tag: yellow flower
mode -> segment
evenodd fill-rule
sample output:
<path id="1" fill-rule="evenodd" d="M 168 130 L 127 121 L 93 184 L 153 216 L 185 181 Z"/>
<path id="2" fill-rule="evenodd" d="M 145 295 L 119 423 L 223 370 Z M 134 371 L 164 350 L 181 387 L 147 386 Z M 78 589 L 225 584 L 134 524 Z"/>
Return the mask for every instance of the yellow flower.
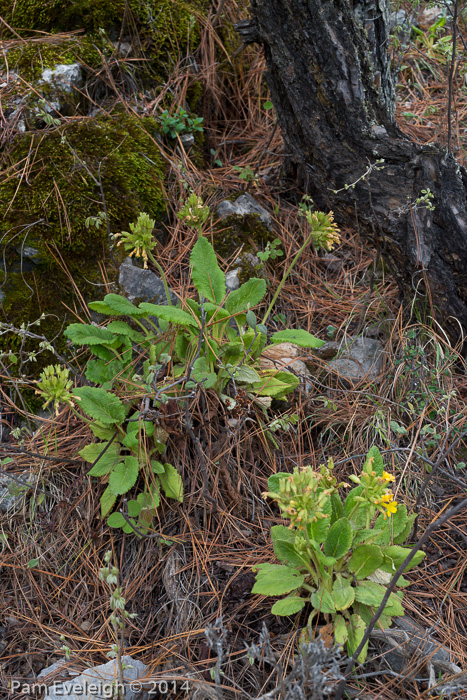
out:
<path id="1" fill-rule="evenodd" d="M 385 471 L 383 471 L 383 473 L 382 480 L 388 482 L 395 481 L 395 477 Z"/>
<path id="2" fill-rule="evenodd" d="M 394 500 L 394 493 L 388 492 L 382 496 L 376 503 L 378 505 L 382 505 L 386 509 L 386 513 L 384 514 L 384 518 L 389 517 L 393 514 L 397 512 L 397 501 Z"/>
<path id="3" fill-rule="evenodd" d="M 387 503 L 392 501 L 394 497 L 394 495 L 390 492 L 388 492 L 381 497 L 380 502 L 383 503 Z"/>
<path id="4" fill-rule="evenodd" d="M 386 509 L 386 513 L 384 517 L 384 518 L 389 517 L 393 514 L 397 512 L 397 502 L 395 501 L 390 501 L 392 502 L 385 503 L 383 504 Z"/>

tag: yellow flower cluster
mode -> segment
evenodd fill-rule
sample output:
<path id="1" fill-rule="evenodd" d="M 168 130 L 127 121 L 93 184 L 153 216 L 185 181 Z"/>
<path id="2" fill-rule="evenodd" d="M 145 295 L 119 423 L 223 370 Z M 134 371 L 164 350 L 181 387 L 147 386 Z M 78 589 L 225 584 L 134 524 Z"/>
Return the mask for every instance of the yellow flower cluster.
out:
<path id="1" fill-rule="evenodd" d="M 144 269 L 148 269 L 148 254 L 156 247 L 157 243 L 152 236 L 152 232 L 156 222 L 150 218 L 147 213 L 141 213 L 138 218 L 136 224 L 130 223 L 130 232 L 123 232 L 113 235 L 114 239 L 120 238 L 116 245 L 118 246 L 122 244 L 130 257 L 134 256 L 143 258 L 144 263 L 143 265 Z"/>
<path id="2" fill-rule="evenodd" d="M 390 491 L 388 491 L 384 494 L 383 494 L 379 500 L 375 503 L 382 506 L 386 509 L 386 513 L 384 514 L 384 518 L 389 517 L 397 512 L 397 501 L 394 500 L 394 494 Z M 387 484 L 389 482 L 395 481 L 395 477 L 385 471 L 383 471 L 382 481 Z"/>
<path id="3" fill-rule="evenodd" d="M 322 247 L 328 251 L 332 251 L 336 245 L 340 244 L 340 232 L 337 225 L 334 221 L 333 211 L 331 211 L 327 214 L 320 212 L 316 212 L 306 211 L 306 217 L 312 229 L 314 243 L 317 248 Z"/>

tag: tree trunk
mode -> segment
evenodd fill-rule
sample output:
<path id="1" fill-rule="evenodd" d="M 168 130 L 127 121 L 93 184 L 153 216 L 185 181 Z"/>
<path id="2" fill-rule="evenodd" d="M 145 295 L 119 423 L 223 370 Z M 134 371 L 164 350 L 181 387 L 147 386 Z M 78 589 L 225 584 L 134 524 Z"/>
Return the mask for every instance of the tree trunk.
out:
<path id="1" fill-rule="evenodd" d="M 388 57 L 389 0 L 252 0 L 252 20 L 241 22 L 237 27 L 246 42 L 263 43 L 268 68 L 267 79 L 287 150 L 297 167 L 306 188 L 318 207 L 333 210 L 341 223 L 353 226 L 358 221 L 360 232 L 379 248 L 398 283 L 404 302 L 411 303 L 415 296 L 427 295 L 431 309 L 452 340 L 458 340 L 467 329 L 467 210 L 466 206 L 467 172 L 443 146 L 414 143 L 401 132 L 394 120 L 394 89 Z M 434 211 L 417 201 L 428 188 L 433 194 Z"/>

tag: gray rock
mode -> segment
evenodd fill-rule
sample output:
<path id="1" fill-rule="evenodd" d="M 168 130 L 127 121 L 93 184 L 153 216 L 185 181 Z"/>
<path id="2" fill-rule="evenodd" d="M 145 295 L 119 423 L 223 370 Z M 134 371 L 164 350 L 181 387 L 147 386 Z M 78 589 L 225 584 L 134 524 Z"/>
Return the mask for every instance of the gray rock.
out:
<path id="1" fill-rule="evenodd" d="M 37 249 L 33 247 L 28 245 L 22 246 L 17 248 L 18 254 L 26 258 L 35 263 L 39 262 L 41 258 L 41 252 Z"/>
<path id="2" fill-rule="evenodd" d="M 193 133 L 188 133 L 180 135 L 180 140 L 184 147 L 186 148 L 190 148 L 194 145 L 195 141 L 195 138 Z"/>
<path id="3" fill-rule="evenodd" d="M 382 372 L 384 355 L 382 343 L 375 339 L 364 337 L 351 337 L 339 342 L 328 342 L 313 351 L 314 355 L 328 361 L 327 366 L 328 370 L 350 383 L 357 383 L 363 380 L 370 382 L 375 380 Z"/>
<path id="4" fill-rule="evenodd" d="M 37 677 L 37 681 L 44 679 L 53 674 L 60 672 L 60 675 L 69 675 L 67 667 L 70 662 L 63 658 L 53 663 L 49 666 L 41 670 Z"/>
<path id="5" fill-rule="evenodd" d="M 49 688 L 44 700 L 62 700 L 65 696 L 69 700 L 104 700 L 111 697 L 110 692 L 113 683 L 118 680 L 116 660 L 112 660 L 107 663 L 87 670 L 71 681 L 56 682 Z M 133 659 L 129 656 L 124 656 L 122 661 L 127 666 L 124 670 L 125 691 L 124 696 L 125 700 L 143 700 L 149 696 L 138 679 L 144 676 L 148 667 L 140 661 Z"/>
<path id="6" fill-rule="evenodd" d="M 63 92 L 72 92 L 74 87 L 81 87 L 83 83 L 82 66 L 76 62 L 72 64 L 58 64 L 52 69 L 45 69 L 41 76 L 41 81 L 43 82 L 56 84 Z"/>
<path id="7" fill-rule="evenodd" d="M 403 9 L 401 9 L 390 13 L 389 26 L 391 33 L 395 27 L 400 27 L 406 30 L 408 25 L 409 20 L 408 17 L 408 13 Z"/>
<path id="8" fill-rule="evenodd" d="M 261 222 L 271 231 L 272 229 L 272 218 L 268 211 L 263 207 L 249 194 L 245 193 L 239 197 L 233 202 L 226 200 L 220 203 L 217 210 L 218 214 L 221 219 L 230 215 L 245 216 L 255 214 L 259 216 Z"/>
<path id="9" fill-rule="evenodd" d="M 167 304 L 166 294 L 162 280 L 154 273 L 150 270 L 138 268 L 134 265 L 132 259 L 128 257 L 120 266 L 119 275 L 119 283 L 125 295 L 132 303 L 136 300 L 159 304 Z M 174 293 L 170 290 L 170 296 L 172 304 L 176 304 L 178 300 Z"/>
<path id="10" fill-rule="evenodd" d="M 265 277 L 264 265 L 257 256 L 249 252 L 241 254 L 233 263 L 236 267 L 232 269 L 236 271 L 238 276 L 242 275 L 244 278 L 259 277 Z"/>
<path id="11" fill-rule="evenodd" d="M 120 41 L 122 42 L 114 41 L 116 42 L 112 42 L 114 46 L 118 51 L 119 55 L 123 57 L 127 57 L 133 52 L 133 48 L 130 42 L 124 41 Z"/>
<path id="12" fill-rule="evenodd" d="M 23 504 L 25 496 L 29 489 L 34 487 L 34 483 L 36 482 L 37 476 L 27 471 L 23 471 L 20 475 L 15 475 L 16 479 L 13 479 L 9 474 L 0 475 L 0 511 L 5 512 L 19 509 Z"/>
<path id="13" fill-rule="evenodd" d="M 347 347 L 343 355 L 340 358 L 330 361 L 328 367 L 335 372 L 337 372 L 344 378 L 349 380 L 354 383 L 358 382 L 364 379 L 368 381 L 372 381 L 378 377 L 382 370 L 383 362 L 383 346 L 378 340 L 362 337 L 358 337 L 351 342 Z"/>
<path id="14" fill-rule="evenodd" d="M 229 292 L 234 291 L 239 288 L 240 284 L 239 277 L 239 273 L 242 268 L 238 267 L 231 270 L 226 273 L 225 277 L 226 287 Z"/>

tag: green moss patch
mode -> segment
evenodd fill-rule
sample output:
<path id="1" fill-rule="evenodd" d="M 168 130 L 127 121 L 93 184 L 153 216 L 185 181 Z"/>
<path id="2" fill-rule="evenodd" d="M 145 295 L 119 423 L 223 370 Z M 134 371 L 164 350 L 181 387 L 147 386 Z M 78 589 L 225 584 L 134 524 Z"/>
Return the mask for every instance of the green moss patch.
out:
<path id="1" fill-rule="evenodd" d="M 9 0 L 0 0 L 0 14 L 9 25 L 24 34 L 30 31 L 42 31 L 54 33 L 83 29 L 96 40 L 101 36 L 100 32 L 104 30 L 113 41 L 117 41 L 123 26 L 124 35 L 131 41 L 135 51 L 131 57 L 145 59 L 138 67 L 141 72 L 161 76 L 167 76 L 172 63 L 179 57 L 191 52 L 198 46 L 200 36 L 197 18 L 202 14 L 208 4 L 207 0 L 129 0 L 128 10 L 125 20 L 125 0 L 76 0 L 64 3 L 63 0 L 17 0 L 13 3 Z M 8 34 L 4 26 L 4 36 Z"/>
<path id="2" fill-rule="evenodd" d="M 120 114 L 113 117 L 99 116 L 69 124 L 59 129 L 24 134 L 16 139 L 2 158 L 3 179 L 0 183 L 0 217 L 4 234 L 2 244 L 6 257 L 6 273 L 0 273 L 0 282 L 5 295 L 0 312 L 4 320 L 17 324 L 37 318 L 42 312 L 56 314 L 60 321 L 43 325 L 48 335 L 56 331 L 57 323 L 61 326 L 67 311 L 61 301 L 72 307 L 81 308 L 80 297 L 75 295 L 73 285 L 59 262 L 60 257 L 86 301 L 102 297 L 102 279 L 99 262 L 107 266 L 111 281 L 117 274 L 110 262 L 106 226 L 85 228 L 85 220 L 103 210 L 99 173 L 105 197 L 111 231 L 115 233 L 127 229 L 142 210 L 157 220 L 164 216 L 166 209 L 161 186 L 165 171 L 157 143 L 157 123 L 151 118 L 135 118 Z M 39 252 L 38 259 L 32 263 L 23 256 L 24 246 L 32 246 Z"/>

